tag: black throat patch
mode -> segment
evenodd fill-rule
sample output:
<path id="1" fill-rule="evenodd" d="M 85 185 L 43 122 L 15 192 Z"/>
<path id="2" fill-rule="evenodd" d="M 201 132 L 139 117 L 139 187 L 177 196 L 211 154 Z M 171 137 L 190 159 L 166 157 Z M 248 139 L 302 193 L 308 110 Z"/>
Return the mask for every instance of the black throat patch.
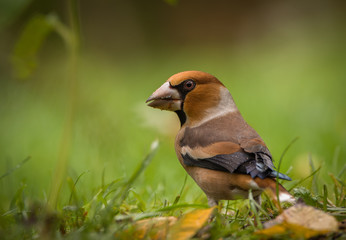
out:
<path id="1" fill-rule="evenodd" d="M 185 112 L 183 111 L 184 107 L 184 101 L 188 92 L 184 91 L 184 87 L 183 87 L 185 81 L 187 81 L 191 79 L 188 79 L 183 82 L 179 84 L 174 86 L 169 83 L 171 88 L 174 88 L 178 90 L 180 97 L 182 100 L 181 106 L 181 110 L 174 111 L 178 116 L 182 127 L 184 125 L 187 119 Z"/>
<path id="2" fill-rule="evenodd" d="M 182 110 L 178 110 L 174 112 L 178 115 L 181 125 L 182 127 L 186 121 L 186 115 L 184 111 Z"/>

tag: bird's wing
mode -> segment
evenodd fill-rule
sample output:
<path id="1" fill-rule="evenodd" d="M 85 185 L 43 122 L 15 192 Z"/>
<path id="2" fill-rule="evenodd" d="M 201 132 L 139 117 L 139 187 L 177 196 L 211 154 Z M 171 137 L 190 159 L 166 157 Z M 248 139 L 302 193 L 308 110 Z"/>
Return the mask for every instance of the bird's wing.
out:
<path id="1" fill-rule="evenodd" d="M 226 142 L 217 142 L 207 146 L 191 148 L 185 146 L 181 148 L 181 155 L 186 166 L 194 166 L 233 173 L 249 174 L 253 178 L 258 177 L 262 178 L 271 177 L 275 177 L 278 173 L 280 178 L 290 180 L 290 178 L 285 175 L 275 171 L 271 155 L 264 143 L 259 137 L 244 141 L 240 141 L 240 143 Z"/>

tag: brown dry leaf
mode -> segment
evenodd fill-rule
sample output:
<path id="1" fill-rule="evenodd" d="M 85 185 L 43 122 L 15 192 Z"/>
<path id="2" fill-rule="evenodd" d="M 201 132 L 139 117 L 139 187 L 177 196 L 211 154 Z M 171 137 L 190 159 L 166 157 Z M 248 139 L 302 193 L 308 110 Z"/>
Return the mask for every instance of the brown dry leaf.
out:
<path id="1" fill-rule="evenodd" d="M 283 234 L 289 232 L 292 237 L 300 237 L 309 238 L 314 236 L 328 233 L 338 231 L 338 223 L 336 219 L 332 216 L 322 211 L 306 205 L 302 204 L 298 204 L 291 207 L 286 210 L 275 219 L 267 222 L 263 225 L 266 229 L 257 231 L 256 234 L 258 234 L 270 236 Z"/>
<path id="2" fill-rule="evenodd" d="M 205 209 L 198 209 L 184 215 L 170 228 L 167 238 L 167 240 L 185 240 L 190 238 L 195 235 L 197 231 L 201 228 L 211 215 L 215 207 L 211 208 Z"/>
<path id="3" fill-rule="evenodd" d="M 157 217 L 146 219 L 141 220 L 136 222 L 132 233 L 131 236 L 134 239 L 142 239 L 147 238 L 155 240 L 161 239 L 165 239 L 169 228 L 177 221 L 177 218 L 172 216 L 168 216 L 170 217 Z"/>

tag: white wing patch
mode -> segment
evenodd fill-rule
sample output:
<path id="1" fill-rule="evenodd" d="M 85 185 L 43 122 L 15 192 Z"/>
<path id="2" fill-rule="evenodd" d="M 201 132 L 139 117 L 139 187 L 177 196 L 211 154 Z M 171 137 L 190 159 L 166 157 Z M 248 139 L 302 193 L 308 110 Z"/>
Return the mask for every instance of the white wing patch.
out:
<path id="1" fill-rule="evenodd" d="M 203 148 L 198 147 L 194 148 L 190 148 L 189 146 L 183 146 L 181 149 L 182 156 L 187 154 L 191 157 L 197 160 L 199 159 L 203 159 L 213 157 L 213 155 L 211 155 L 203 151 Z"/>
<path id="2" fill-rule="evenodd" d="M 279 194 L 279 198 L 280 202 L 284 202 L 295 203 L 296 201 L 296 199 L 291 195 L 284 192 L 282 192 Z"/>

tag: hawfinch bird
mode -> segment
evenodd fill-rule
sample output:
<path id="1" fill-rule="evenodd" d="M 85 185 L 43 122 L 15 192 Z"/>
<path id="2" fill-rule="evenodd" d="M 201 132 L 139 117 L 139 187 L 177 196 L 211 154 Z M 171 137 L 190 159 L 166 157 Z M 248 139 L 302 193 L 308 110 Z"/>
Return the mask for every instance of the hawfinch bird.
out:
<path id="1" fill-rule="evenodd" d="M 239 111 L 228 89 L 215 77 L 207 73 L 198 71 L 186 71 L 175 74 L 171 77 L 147 99 L 148 106 L 164 110 L 174 111 L 180 119 L 181 128 L 176 137 L 175 144 L 175 150 L 180 163 L 188 173 L 205 193 L 208 199 L 208 204 L 212 206 L 217 205 L 219 200 L 230 200 L 248 197 L 248 192 L 251 188 L 255 200 L 259 201 L 261 192 L 266 188 L 276 193 L 276 180 L 277 174 L 280 179 L 291 180 L 288 176 L 277 172 L 274 167 L 271 154 L 264 142 L 255 130 L 246 123 Z M 279 183 L 279 200 L 293 202 L 294 198 Z"/>

